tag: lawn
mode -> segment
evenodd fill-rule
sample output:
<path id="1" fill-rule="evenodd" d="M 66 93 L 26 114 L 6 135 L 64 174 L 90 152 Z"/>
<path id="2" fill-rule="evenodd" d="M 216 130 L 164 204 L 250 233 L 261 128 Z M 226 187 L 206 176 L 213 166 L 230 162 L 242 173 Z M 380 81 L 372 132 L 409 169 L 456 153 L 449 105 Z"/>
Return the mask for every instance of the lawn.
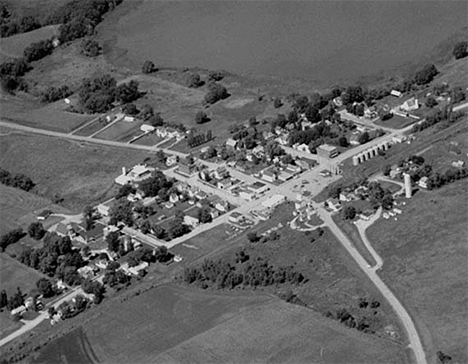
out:
<path id="1" fill-rule="evenodd" d="M 140 362 L 166 363 L 171 362 L 185 363 L 234 362 L 238 363 L 275 361 L 284 362 L 309 362 L 319 360 L 326 363 L 373 363 L 377 362 L 398 363 L 407 361 L 398 345 L 350 330 L 327 320 L 308 309 L 283 302 L 268 295 L 251 292 L 210 292 L 171 285 L 166 285 L 148 292 L 122 304 L 116 302 L 96 320 L 87 325 L 84 330 L 89 341 L 92 345 L 98 361 L 119 363 Z"/>
<path id="2" fill-rule="evenodd" d="M 155 133 L 151 133 L 145 135 L 133 143 L 135 144 L 148 146 L 152 146 L 164 140 L 165 139 L 158 137 Z"/>
<path id="3" fill-rule="evenodd" d="M 118 121 L 113 125 L 94 136 L 96 138 L 107 140 L 122 141 L 127 141 L 131 139 L 131 136 L 135 136 L 135 132 L 137 132 L 136 136 L 137 135 L 141 134 L 140 127 L 141 123 L 137 122 L 132 122 Z"/>
<path id="4" fill-rule="evenodd" d="M 468 233 L 466 222 L 468 218 L 466 201 L 467 191 L 467 180 L 457 182 L 435 191 L 417 193 L 406 205 L 404 211 L 405 218 L 397 221 L 381 219 L 368 230 L 368 237 L 385 262 L 381 275 L 412 316 L 419 332 L 427 355 L 431 362 L 435 362 L 435 353 L 440 350 L 452 357 L 453 362 L 468 362 L 467 350 L 468 334 L 468 275 L 466 262 L 468 254 L 466 240 Z"/>
<path id="5" fill-rule="evenodd" d="M 419 121 L 420 120 L 409 117 L 403 117 L 398 115 L 394 115 L 392 118 L 387 120 L 383 121 L 380 119 L 374 123 L 374 124 L 394 129 L 402 129 Z"/>
<path id="6" fill-rule="evenodd" d="M 90 124 L 73 134 L 80 136 L 89 136 L 97 132 L 106 126 L 106 123 L 103 122 L 98 120 L 95 120 Z"/>
<path id="7" fill-rule="evenodd" d="M 119 175 L 123 166 L 128 168 L 143 161 L 149 155 L 147 152 L 100 146 L 34 135 L 11 135 L 0 144 L 0 166 L 13 173 L 23 173 L 29 176 L 36 184 L 35 190 L 41 194 L 52 198 L 57 194 L 64 198 L 64 206 L 80 213 L 87 204 L 96 204 L 113 196 L 116 189 L 114 182 L 115 177 Z"/>

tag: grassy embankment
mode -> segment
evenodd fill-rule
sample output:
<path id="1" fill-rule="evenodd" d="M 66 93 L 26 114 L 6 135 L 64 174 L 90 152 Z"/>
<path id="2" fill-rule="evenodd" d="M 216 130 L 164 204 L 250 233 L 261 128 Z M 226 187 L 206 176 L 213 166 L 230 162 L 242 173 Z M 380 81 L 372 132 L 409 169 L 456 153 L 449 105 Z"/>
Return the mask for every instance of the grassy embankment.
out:
<path id="1" fill-rule="evenodd" d="M 468 254 L 466 240 L 468 233 L 466 222 L 468 218 L 466 204 L 467 180 L 454 183 L 439 190 L 419 192 L 409 201 L 404 210 L 405 217 L 397 220 L 380 220 L 368 229 L 368 237 L 385 262 L 382 270 L 381 275 L 412 316 L 419 332 L 428 357 L 435 364 L 435 353 L 440 350 L 452 357 L 454 362 L 467 362 L 468 322 L 468 295 L 466 258 Z"/>

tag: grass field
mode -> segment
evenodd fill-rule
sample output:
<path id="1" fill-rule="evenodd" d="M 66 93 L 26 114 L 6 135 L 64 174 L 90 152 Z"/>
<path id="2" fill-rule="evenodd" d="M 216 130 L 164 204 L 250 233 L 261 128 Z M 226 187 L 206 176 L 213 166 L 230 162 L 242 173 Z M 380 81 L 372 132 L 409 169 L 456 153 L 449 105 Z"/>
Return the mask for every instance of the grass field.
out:
<path id="1" fill-rule="evenodd" d="M 158 143 L 164 140 L 164 139 L 157 136 L 156 134 L 152 133 L 151 134 L 147 134 L 142 137 L 136 141 L 135 140 L 134 144 L 150 146 L 156 145 Z"/>
<path id="2" fill-rule="evenodd" d="M 29 176 L 36 184 L 36 190 L 43 195 L 50 196 L 58 194 L 64 198 L 64 206 L 80 212 L 88 204 L 96 204 L 99 200 L 111 197 L 116 188 L 113 182 L 123 166 L 128 168 L 144 160 L 149 154 L 145 152 L 85 144 L 35 135 L 12 135 L 7 138 L 3 139 L 0 148 L 1 155 L 0 162 L 1 167 L 13 173 L 23 173 Z"/>
<path id="3" fill-rule="evenodd" d="M 466 222 L 468 218 L 466 201 L 467 191 L 466 179 L 432 192 L 418 192 L 405 207 L 405 219 L 378 220 L 368 231 L 368 237 L 385 262 L 381 273 L 384 279 L 412 316 L 422 339 L 428 358 L 435 362 L 435 353 L 440 350 L 451 356 L 454 362 L 464 363 L 468 361 L 467 348 L 468 336 L 468 276 L 466 260 L 468 254 L 466 240 L 468 233 Z"/>
<path id="4" fill-rule="evenodd" d="M 24 49 L 32 43 L 38 42 L 42 40 L 49 39 L 53 37 L 58 35 L 58 29 L 59 25 L 50 25 L 35 30 L 30 32 L 15 35 L 5 38 L 0 38 L 0 57 L 17 58 L 22 57 Z"/>
<path id="5" fill-rule="evenodd" d="M 137 362 L 170 363 L 275 362 L 303 362 L 320 361 L 326 363 L 373 363 L 377 362 L 398 363 L 406 361 L 400 347 L 394 344 L 365 335 L 361 335 L 323 318 L 308 309 L 286 303 L 267 295 L 250 292 L 214 293 L 169 285 L 152 290 L 108 310 L 97 320 L 86 327 L 85 331 L 99 361 L 119 363 Z M 125 332 L 120 329 L 126 327 Z"/>
<path id="6" fill-rule="evenodd" d="M 1 290 L 5 289 L 9 297 L 16 292 L 17 287 L 19 287 L 25 295 L 31 290 L 36 288 L 36 281 L 45 276 L 40 273 L 20 263 L 6 254 L 1 252 L 0 257 L 0 274 Z"/>
<path id="7" fill-rule="evenodd" d="M 378 125 L 395 129 L 402 129 L 417 122 L 418 122 L 418 120 L 410 117 L 406 118 L 398 115 L 394 115 L 391 119 L 383 121 L 379 119 L 379 120 L 374 123 Z"/>
<path id="8" fill-rule="evenodd" d="M 89 136 L 97 132 L 106 126 L 106 124 L 97 120 L 96 120 L 89 124 L 75 133 L 74 132 L 75 135 L 84 136 Z"/>
<path id="9" fill-rule="evenodd" d="M 142 133 L 140 129 L 141 123 L 120 121 L 99 133 L 93 137 L 106 140 L 123 141 L 128 141 L 133 137 Z"/>
<path id="10" fill-rule="evenodd" d="M 21 322 L 15 321 L 12 318 L 12 316 L 10 312 L 5 308 L 0 311 L 0 339 L 2 339 L 7 336 L 9 335 L 18 329 L 23 325 Z"/>

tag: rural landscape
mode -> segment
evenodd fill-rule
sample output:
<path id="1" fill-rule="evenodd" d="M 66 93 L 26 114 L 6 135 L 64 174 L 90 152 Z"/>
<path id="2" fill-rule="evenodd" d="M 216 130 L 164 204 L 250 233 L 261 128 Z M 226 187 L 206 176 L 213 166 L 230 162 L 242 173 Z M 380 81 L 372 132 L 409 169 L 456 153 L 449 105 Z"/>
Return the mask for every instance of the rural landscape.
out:
<path id="1" fill-rule="evenodd" d="M 58 0 L 0 0 L 0 363 L 373 363 L 459 364 L 468 362 L 468 240 L 468 49 L 467 4 L 461 1 L 317 2 L 248 1 Z"/>

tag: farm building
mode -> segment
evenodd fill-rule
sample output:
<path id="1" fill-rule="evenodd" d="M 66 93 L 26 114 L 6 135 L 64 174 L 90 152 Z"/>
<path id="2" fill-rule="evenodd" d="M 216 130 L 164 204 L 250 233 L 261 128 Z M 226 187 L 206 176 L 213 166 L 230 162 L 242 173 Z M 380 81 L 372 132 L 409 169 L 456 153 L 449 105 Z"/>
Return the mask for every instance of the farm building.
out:
<path id="1" fill-rule="evenodd" d="M 317 149 L 317 155 L 322 156 L 320 157 L 331 158 L 336 157 L 338 154 L 338 150 L 336 147 L 326 144 L 322 144 L 324 145 L 320 145 Z"/>
<path id="2" fill-rule="evenodd" d="M 122 168 L 122 174 L 115 179 L 115 182 L 120 185 L 124 185 L 135 182 L 139 182 L 148 178 L 151 177 L 151 173 L 155 170 L 155 168 L 144 165 L 139 164 L 135 165 L 128 173 L 125 167 Z"/>

